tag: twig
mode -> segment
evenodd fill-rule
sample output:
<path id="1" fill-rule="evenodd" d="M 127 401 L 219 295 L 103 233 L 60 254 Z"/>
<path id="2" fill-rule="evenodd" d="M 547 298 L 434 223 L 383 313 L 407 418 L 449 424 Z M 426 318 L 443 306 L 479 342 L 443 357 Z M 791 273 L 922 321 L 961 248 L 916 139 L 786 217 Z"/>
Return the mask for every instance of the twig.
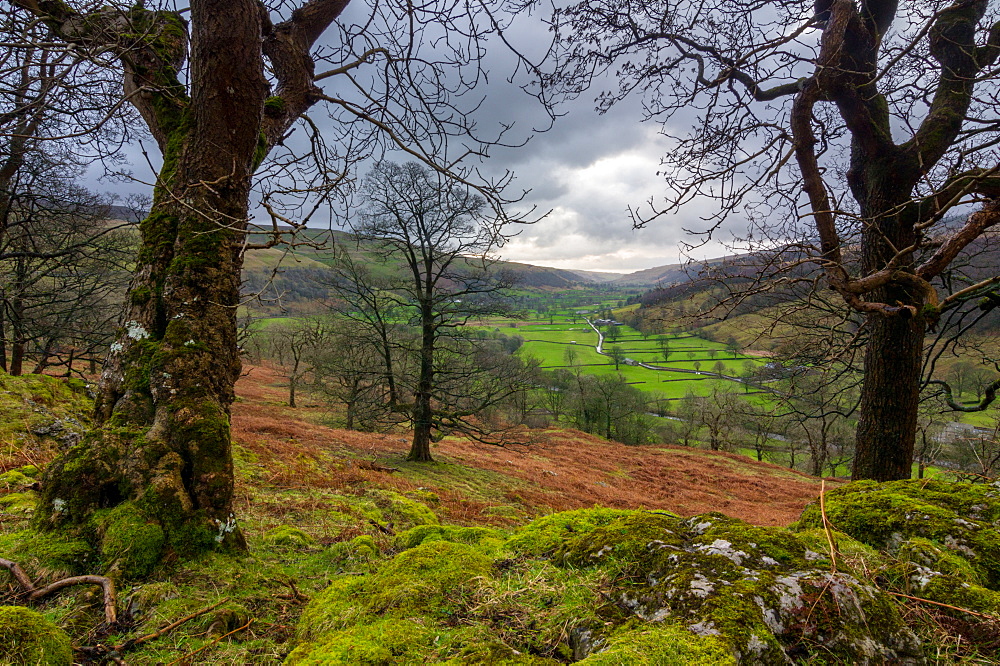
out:
<path id="1" fill-rule="evenodd" d="M 392 529 L 392 525 L 390 522 L 389 526 L 383 526 L 373 519 L 369 519 L 369 523 L 378 529 L 381 533 L 388 535 L 393 536 L 397 533 Z"/>
<path id="2" fill-rule="evenodd" d="M 246 624 L 236 629 L 214 639 L 209 643 L 167 664 L 167 666 L 173 666 L 185 660 L 193 657 L 200 652 L 214 645 L 223 639 L 233 634 L 243 630 L 250 626 L 255 619 L 250 619 Z"/>
<path id="3" fill-rule="evenodd" d="M 968 609 L 909 595 L 901 593 L 893 592 L 889 591 L 888 594 L 945 608 L 987 619 L 996 622 L 1000 622 L 1000 617 L 979 612 Z"/>
<path id="4" fill-rule="evenodd" d="M 171 631 L 181 625 L 195 618 L 205 614 L 217 608 L 228 601 L 228 597 L 223 599 L 212 605 L 171 623 L 152 633 L 138 638 L 133 641 L 129 641 L 115 648 L 118 652 L 160 637 Z"/>
<path id="5" fill-rule="evenodd" d="M 297 601 L 308 601 L 309 597 L 298 590 L 293 580 L 284 581 L 286 580 L 279 580 L 279 582 L 291 588 L 292 594 L 290 595 L 277 595 L 281 598 L 288 598 Z"/>
<path id="6" fill-rule="evenodd" d="M 829 520 L 826 513 L 825 504 L 825 480 L 821 480 L 821 491 L 819 499 L 822 522 L 830 550 L 831 566 L 831 572 L 835 573 L 838 571 L 837 564 L 837 552 L 836 545 L 833 538 Z"/>

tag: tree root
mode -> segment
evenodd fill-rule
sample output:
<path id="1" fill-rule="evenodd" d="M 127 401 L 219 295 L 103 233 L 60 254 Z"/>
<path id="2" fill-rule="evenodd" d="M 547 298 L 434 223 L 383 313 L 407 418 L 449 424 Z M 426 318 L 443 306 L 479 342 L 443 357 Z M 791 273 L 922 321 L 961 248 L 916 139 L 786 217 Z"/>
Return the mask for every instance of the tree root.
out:
<path id="1" fill-rule="evenodd" d="M 28 601 L 35 601 L 55 592 L 67 587 L 84 584 L 100 585 L 103 590 L 104 610 L 106 622 L 109 626 L 117 624 L 117 601 L 113 582 L 107 577 L 95 575 L 84 575 L 65 578 L 42 587 L 37 587 L 16 562 L 0 558 L 0 565 L 8 570 L 23 589 Z"/>
<path id="2" fill-rule="evenodd" d="M 246 629 L 254 622 L 254 619 L 250 619 L 246 624 L 214 639 L 209 643 L 167 664 L 167 666 L 174 666 L 182 662 L 189 663 L 188 660 L 204 650 L 216 644 L 226 637 Z"/>
<path id="3" fill-rule="evenodd" d="M 214 604 L 164 626 L 156 631 L 134 639 L 130 639 L 118 645 L 110 646 L 99 644 L 95 646 L 88 646 L 77 648 L 78 652 L 85 654 L 89 658 L 95 660 L 108 659 L 123 666 L 126 662 L 121 658 L 121 654 L 128 651 L 141 644 L 161 637 L 180 626 L 217 608 L 228 601 L 228 598 L 224 598 Z"/>

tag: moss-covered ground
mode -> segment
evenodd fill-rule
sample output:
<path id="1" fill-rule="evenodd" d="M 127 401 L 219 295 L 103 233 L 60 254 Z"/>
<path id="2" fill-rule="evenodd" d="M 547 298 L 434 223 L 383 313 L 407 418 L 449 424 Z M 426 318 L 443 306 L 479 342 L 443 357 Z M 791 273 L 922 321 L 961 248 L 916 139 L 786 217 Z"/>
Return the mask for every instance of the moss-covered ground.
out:
<path id="1" fill-rule="evenodd" d="M 238 516 L 250 546 L 248 555 L 213 554 L 194 560 L 156 562 L 145 554 L 161 547 L 155 530 L 134 523 L 128 504 L 95 515 L 93 533 L 75 541 L 27 530 L 40 468 L 62 444 L 56 435 L 33 435 L 29 457 L 10 452 L 0 473 L 0 557 L 17 561 L 39 584 L 82 573 L 106 573 L 118 581 L 120 624 L 104 627 L 99 589 L 75 586 L 31 606 L 39 614 L 0 624 L 0 633 L 52 624 L 66 632 L 75 648 L 106 646 L 127 664 L 559 664 L 881 663 L 998 663 L 994 618 L 1000 611 L 1000 488 L 940 481 L 845 485 L 827 493 L 827 514 L 834 528 L 828 535 L 813 504 L 790 529 L 785 527 L 819 491 L 816 480 L 736 456 L 681 449 L 629 449 L 564 432 L 550 433 L 551 444 L 477 451 L 458 459 L 458 443 L 441 443 L 440 463 L 424 466 L 402 463 L 406 443 L 397 436 L 357 436 L 316 426 L 308 405 L 293 414 L 279 409 L 280 390 L 245 385 L 236 411 Z M 57 632 L 43 648 L 57 657 L 0 657 L 14 663 L 66 663 Z M 46 407 L 62 417 L 82 418 L 86 404 L 71 395 Z M 0 569 L 0 607 L 24 603 L 13 581 Z M 76 651 L 75 660 L 84 663 L 99 652 Z M 753 511 L 771 502 L 784 512 Z M 160 636 L 133 642 L 183 620 Z M 639 501 L 634 486 L 655 500 Z M 594 498 L 614 508 L 593 508 Z"/>

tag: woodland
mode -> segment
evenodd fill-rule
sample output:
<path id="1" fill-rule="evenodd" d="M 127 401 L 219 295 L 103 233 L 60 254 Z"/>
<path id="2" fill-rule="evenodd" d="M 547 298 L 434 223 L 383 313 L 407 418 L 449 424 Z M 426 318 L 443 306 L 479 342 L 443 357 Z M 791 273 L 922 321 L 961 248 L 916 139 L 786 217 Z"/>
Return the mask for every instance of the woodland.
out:
<path id="1" fill-rule="evenodd" d="M 123 4 L 49 0 L 0 0 L 0 662 L 15 664 L 792 664 L 1000 664 L 1000 350 L 997 346 L 998 88 L 1000 6 L 987 0 L 730 2 L 457 2 L 195 0 Z M 636 229 L 659 224 L 691 206 L 710 211 L 690 233 L 689 254 L 722 241 L 725 256 L 620 275 L 504 262 L 503 246 L 546 215 L 489 156 L 493 150 L 527 149 L 512 120 L 481 124 L 483 89 L 499 54 L 514 70 L 511 81 L 552 127 L 580 96 L 595 96 L 599 114 L 635 100 L 664 143 L 661 193 L 627 211 Z M 139 158 L 156 174 L 142 195 L 118 199 L 85 186 L 100 171 L 105 182 L 133 182 Z M 514 38 L 526 15 L 547 25 L 548 51 L 536 58 Z"/>

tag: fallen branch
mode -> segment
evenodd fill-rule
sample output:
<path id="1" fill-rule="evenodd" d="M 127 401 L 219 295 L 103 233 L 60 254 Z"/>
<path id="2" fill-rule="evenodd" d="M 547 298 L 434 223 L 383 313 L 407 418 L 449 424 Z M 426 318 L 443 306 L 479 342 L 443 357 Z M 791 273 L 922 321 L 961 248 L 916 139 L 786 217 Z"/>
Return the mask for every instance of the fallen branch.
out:
<path id="1" fill-rule="evenodd" d="M 35 589 L 35 585 L 18 564 L 12 561 L 0 558 L 0 565 L 7 569 L 22 587 L 25 588 L 25 594 L 29 593 Z"/>
<path id="2" fill-rule="evenodd" d="M 116 602 L 116 596 L 113 582 L 108 577 L 93 575 L 87 575 L 71 577 L 60 580 L 40 588 L 35 585 L 19 565 L 12 561 L 0 558 L 0 565 L 8 570 L 18 583 L 24 589 L 24 593 L 29 601 L 35 601 L 64 588 L 82 584 L 93 584 L 102 586 L 104 598 L 104 609 L 106 621 L 110 625 L 116 624 L 117 620 Z"/>
<path id="3" fill-rule="evenodd" d="M 987 619 L 996 622 L 1000 622 L 1000 617 L 975 611 L 968 609 L 926 599 L 905 594 L 890 591 L 888 594 L 895 596 L 933 605 Z"/>
<path id="4" fill-rule="evenodd" d="M 233 634 L 243 630 L 250 626 L 255 619 L 250 619 L 246 624 L 214 639 L 209 643 L 167 664 L 167 666 L 173 666 L 185 660 L 192 658 L 200 652 L 214 645 L 223 639 Z"/>
<path id="5" fill-rule="evenodd" d="M 361 469 L 379 472 L 390 473 L 398 472 L 400 468 L 382 466 L 373 461 L 371 462 L 362 462 L 358 464 L 358 468 Z"/>
<path id="6" fill-rule="evenodd" d="M 225 598 L 210 606 L 209 606 L 169 624 L 154 632 L 138 638 L 134 640 L 127 641 L 114 649 L 117 651 L 121 651 L 129 649 L 135 646 L 158 638 L 187 622 L 211 611 L 226 603 L 229 599 Z"/>
<path id="7" fill-rule="evenodd" d="M 304 602 L 309 600 L 309 597 L 298 590 L 293 580 L 283 581 L 285 580 L 279 580 L 280 583 L 287 586 L 292 590 L 292 594 L 285 595 L 287 594 L 276 595 L 280 598 L 287 598 L 296 601 Z"/>

